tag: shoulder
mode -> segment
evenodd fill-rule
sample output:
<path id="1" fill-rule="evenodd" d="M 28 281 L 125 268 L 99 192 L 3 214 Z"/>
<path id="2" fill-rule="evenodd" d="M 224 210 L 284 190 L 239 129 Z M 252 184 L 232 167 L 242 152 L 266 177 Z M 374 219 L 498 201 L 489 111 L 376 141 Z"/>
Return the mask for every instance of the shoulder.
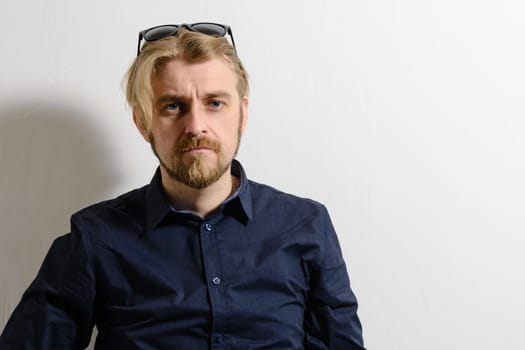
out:
<path id="1" fill-rule="evenodd" d="M 276 205 L 280 205 L 286 207 L 299 207 L 312 210 L 324 210 L 324 205 L 318 201 L 308 198 L 299 196 L 289 193 L 268 185 L 249 180 L 250 188 L 252 193 L 252 197 L 255 202 L 260 202 L 265 205 L 267 201 Z"/>
<path id="2" fill-rule="evenodd" d="M 98 226 L 96 227 L 104 226 L 109 224 L 113 225 L 119 222 L 130 224 L 145 215 L 145 202 L 146 190 L 148 186 L 132 190 L 115 198 L 103 201 L 93 204 L 78 211 L 71 216 L 71 223 L 72 227 L 79 226 Z"/>
<path id="3" fill-rule="evenodd" d="M 256 181 L 249 181 L 254 213 L 265 216 L 270 215 L 274 217 L 280 217 L 290 219 L 295 219 L 292 221 L 303 220 L 308 220 L 318 218 L 326 219 L 328 216 L 327 208 L 321 203 L 313 199 L 302 197 L 282 191 L 271 186 L 255 182 Z"/>

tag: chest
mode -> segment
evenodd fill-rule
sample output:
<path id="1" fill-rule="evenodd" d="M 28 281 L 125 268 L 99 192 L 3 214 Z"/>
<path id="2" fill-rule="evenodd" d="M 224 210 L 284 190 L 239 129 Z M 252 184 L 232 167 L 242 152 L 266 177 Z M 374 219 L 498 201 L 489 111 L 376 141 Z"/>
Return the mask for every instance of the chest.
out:
<path id="1" fill-rule="evenodd" d="M 254 230 L 240 223 L 222 222 L 203 222 L 198 224 L 178 225 L 165 225 L 145 235 L 120 239 L 103 246 L 95 247 L 98 309 L 106 327 L 113 329 L 129 329 L 136 325 L 156 327 L 160 324 L 171 329 L 171 335 L 190 330 L 204 336 L 210 333 L 210 326 L 224 332 L 234 330 L 239 334 L 252 337 L 252 327 L 256 326 L 261 337 L 271 336 L 271 332 L 288 327 L 293 331 L 301 332 L 306 298 L 309 287 L 309 268 L 308 259 L 318 248 L 315 242 L 310 239 L 312 233 L 299 230 L 281 231 L 271 227 L 259 227 Z"/>

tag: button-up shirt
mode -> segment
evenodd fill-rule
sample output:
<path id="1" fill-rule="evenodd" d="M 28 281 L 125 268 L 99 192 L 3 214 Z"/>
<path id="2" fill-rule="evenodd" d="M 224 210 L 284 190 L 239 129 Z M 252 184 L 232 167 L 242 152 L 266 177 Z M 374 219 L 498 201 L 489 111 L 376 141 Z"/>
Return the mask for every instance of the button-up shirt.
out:
<path id="1" fill-rule="evenodd" d="M 317 202 L 286 194 L 271 187 L 248 180 L 240 164 L 234 160 L 231 172 L 241 180 L 239 189 L 205 220 L 189 212 L 176 211 L 170 205 L 163 190 L 159 169 L 150 184 L 114 199 L 93 205 L 73 215 L 71 219 L 71 232 L 54 241 L 36 278 L 25 293 L 6 326 L 0 339 L 0 349 L 81 349 L 88 345 L 95 324 L 98 330 L 95 346 L 97 350 L 198 349 L 336 349 L 341 350 L 364 349 L 356 299 L 350 287 L 348 276 L 336 235 L 325 207 Z"/>

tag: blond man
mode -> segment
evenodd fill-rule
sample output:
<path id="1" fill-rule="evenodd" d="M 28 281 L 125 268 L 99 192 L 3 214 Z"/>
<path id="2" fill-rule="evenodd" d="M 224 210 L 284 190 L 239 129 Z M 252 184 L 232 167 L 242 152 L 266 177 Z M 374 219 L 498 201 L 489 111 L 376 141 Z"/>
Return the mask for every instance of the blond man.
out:
<path id="1" fill-rule="evenodd" d="M 127 75 L 127 98 L 133 112 L 133 119 L 141 135 L 150 145 L 160 164 L 150 184 L 114 199 L 85 208 L 72 216 L 70 233 L 55 240 L 38 274 L 12 315 L 0 339 L 0 349 L 81 349 L 88 346 L 94 325 L 98 328 L 95 350 L 138 349 L 364 349 L 356 299 L 350 287 L 348 276 L 336 235 L 325 207 L 314 201 L 297 197 L 249 180 L 241 165 L 235 158 L 248 118 L 248 74 L 237 56 L 231 28 L 213 22 L 185 25 L 162 25 L 140 32 L 137 56 Z"/>

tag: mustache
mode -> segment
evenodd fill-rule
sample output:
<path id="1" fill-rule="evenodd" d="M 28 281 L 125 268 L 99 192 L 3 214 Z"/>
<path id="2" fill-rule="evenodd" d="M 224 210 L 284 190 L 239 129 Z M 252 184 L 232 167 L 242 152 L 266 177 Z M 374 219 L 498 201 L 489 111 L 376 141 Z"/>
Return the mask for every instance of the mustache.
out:
<path id="1" fill-rule="evenodd" d="M 206 148 L 211 150 L 215 152 L 220 152 L 220 146 L 219 142 L 213 140 L 206 137 L 200 137 L 188 135 L 182 138 L 177 144 L 175 148 L 175 152 L 179 155 L 189 150 L 196 148 Z"/>

